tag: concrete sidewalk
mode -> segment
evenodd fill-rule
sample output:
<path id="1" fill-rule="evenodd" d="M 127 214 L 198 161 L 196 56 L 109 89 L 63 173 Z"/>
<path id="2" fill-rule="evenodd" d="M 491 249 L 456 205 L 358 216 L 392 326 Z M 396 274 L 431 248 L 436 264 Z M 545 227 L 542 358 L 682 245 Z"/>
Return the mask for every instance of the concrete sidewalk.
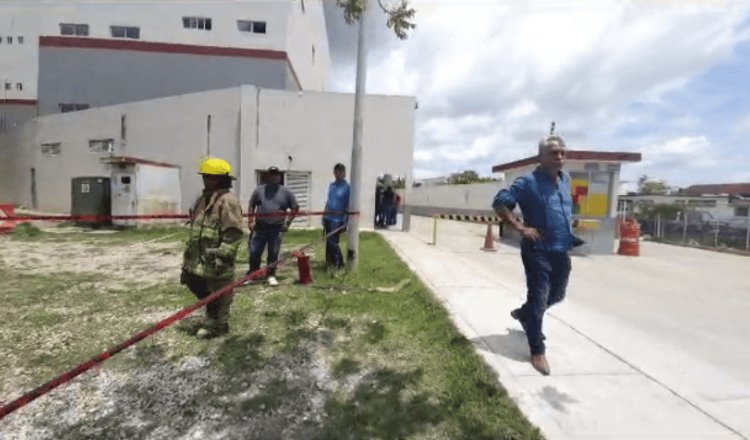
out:
<path id="1" fill-rule="evenodd" d="M 550 311 L 544 324 L 552 375 L 544 378 L 531 367 L 525 336 L 518 323 L 509 317 L 509 311 L 524 302 L 525 284 L 518 249 L 500 244 L 498 254 L 480 252 L 484 226 L 453 222 L 441 222 L 437 247 L 431 245 L 431 219 L 413 218 L 411 233 L 383 231 L 384 235 L 398 253 L 443 302 L 460 330 L 471 340 L 522 410 L 548 439 L 748 439 L 750 435 L 750 355 L 743 340 L 750 330 L 750 282 L 746 274 L 750 258 L 642 243 L 642 253 L 657 255 L 632 258 L 614 256 L 574 258 L 574 268 L 566 302 Z M 715 295 L 704 287 L 723 282 Z"/>

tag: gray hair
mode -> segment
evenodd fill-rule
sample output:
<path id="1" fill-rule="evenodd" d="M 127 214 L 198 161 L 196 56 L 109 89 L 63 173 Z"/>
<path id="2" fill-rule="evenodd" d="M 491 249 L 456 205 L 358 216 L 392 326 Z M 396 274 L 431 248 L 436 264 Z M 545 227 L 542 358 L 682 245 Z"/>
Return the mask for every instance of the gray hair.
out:
<path id="1" fill-rule="evenodd" d="M 539 143 L 539 148 L 538 152 L 540 156 L 544 153 L 544 151 L 550 148 L 555 147 L 565 149 L 566 147 L 565 141 L 560 136 L 556 135 L 550 135 L 542 139 Z"/>

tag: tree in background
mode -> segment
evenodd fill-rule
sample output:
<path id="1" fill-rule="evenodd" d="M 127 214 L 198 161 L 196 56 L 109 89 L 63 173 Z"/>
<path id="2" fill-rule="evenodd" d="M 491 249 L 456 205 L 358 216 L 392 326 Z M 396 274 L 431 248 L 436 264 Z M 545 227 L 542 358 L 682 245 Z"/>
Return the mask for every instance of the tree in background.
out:
<path id="1" fill-rule="evenodd" d="M 638 193 L 646 195 L 662 195 L 667 194 L 670 190 L 670 188 L 665 181 L 661 180 L 650 180 L 647 175 L 643 174 L 638 180 Z"/>
<path id="2" fill-rule="evenodd" d="M 403 40 L 408 37 L 408 31 L 413 29 L 417 26 L 412 21 L 416 13 L 407 0 L 403 0 L 399 1 L 393 5 L 386 5 L 380 0 L 376 0 L 380 8 L 388 16 L 386 24 L 388 28 L 392 30 L 399 39 Z M 336 0 L 337 5 L 343 9 L 345 22 L 350 25 L 356 22 L 364 11 L 369 0 Z"/>
<path id="3" fill-rule="evenodd" d="M 363 127 L 364 123 L 363 110 L 363 103 L 366 86 L 366 42 L 365 35 L 368 0 L 336 0 L 336 5 L 343 10 L 345 20 L 348 24 L 359 23 L 357 42 L 357 62 L 355 88 L 354 117 L 352 152 L 349 177 L 351 183 L 350 210 L 359 211 L 361 206 L 360 193 L 362 182 L 361 171 Z M 417 27 L 412 21 L 416 13 L 414 9 L 410 7 L 407 0 L 402 0 L 393 6 L 387 7 L 380 0 L 376 1 L 387 17 L 387 25 L 401 41 L 408 37 L 408 31 Z M 350 216 L 348 232 L 348 265 L 351 271 L 357 268 L 359 256 L 359 216 Z"/>
<path id="4" fill-rule="evenodd" d="M 480 177 L 476 171 L 472 170 L 465 170 L 464 172 L 451 174 L 450 179 L 450 184 L 462 184 L 479 183 L 496 181 L 496 179 L 489 177 Z"/>
<path id="5" fill-rule="evenodd" d="M 635 216 L 638 220 L 652 220 L 657 218 L 657 216 L 664 220 L 677 220 L 680 212 L 685 209 L 685 207 L 677 204 L 659 204 L 649 203 L 642 201 L 636 202 Z"/>

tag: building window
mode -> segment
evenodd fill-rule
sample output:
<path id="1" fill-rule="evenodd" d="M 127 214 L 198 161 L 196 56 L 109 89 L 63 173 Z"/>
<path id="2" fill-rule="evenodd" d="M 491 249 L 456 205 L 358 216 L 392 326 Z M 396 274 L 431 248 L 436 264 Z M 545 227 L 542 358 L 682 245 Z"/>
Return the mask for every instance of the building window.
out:
<path id="1" fill-rule="evenodd" d="M 60 141 L 55 143 L 42 143 L 40 147 L 41 153 L 46 156 L 59 156 L 61 152 L 61 145 Z"/>
<path id="2" fill-rule="evenodd" d="M 110 26 L 111 32 L 111 36 L 114 38 L 136 39 L 140 39 L 140 28 L 131 26 Z"/>
<path id="3" fill-rule="evenodd" d="M 114 139 L 97 139 L 95 140 L 89 140 L 89 146 L 90 152 L 101 153 L 112 153 L 114 150 Z"/>
<path id="4" fill-rule="evenodd" d="M 11 88 L 12 84 L 9 82 L 5 82 L 5 90 L 11 90 Z"/>
<path id="5" fill-rule="evenodd" d="M 68 103 L 64 104 L 59 104 L 59 106 L 60 112 L 64 113 L 76 111 L 85 110 L 90 108 L 90 104 L 77 104 Z"/>
<path id="6" fill-rule="evenodd" d="M 8 36 L 7 35 L 6 40 L 8 44 L 12 44 L 13 42 L 13 38 L 12 36 Z"/>
<path id="7" fill-rule="evenodd" d="M 266 32 L 266 21 L 258 21 L 238 20 L 237 23 L 239 31 L 252 33 L 265 34 Z"/>
<path id="8" fill-rule="evenodd" d="M 739 207 L 735 207 L 734 213 L 736 217 L 749 217 L 750 215 L 750 207 L 746 206 L 741 207 L 737 206 Z"/>
<path id="9" fill-rule="evenodd" d="M 17 39 L 18 44 L 24 44 L 24 37 L 22 36 L 18 36 Z"/>
<path id="10" fill-rule="evenodd" d="M 60 31 L 61 35 L 80 36 L 89 36 L 89 28 L 88 24 L 60 23 Z"/>
<path id="11" fill-rule="evenodd" d="M 120 135 L 122 143 L 124 144 L 126 140 L 127 131 L 126 120 L 126 115 L 121 115 L 121 130 Z"/>
<path id="12" fill-rule="evenodd" d="M 22 91 L 23 89 L 23 84 L 21 82 L 17 82 L 19 83 L 16 83 L 16 88 L 18 91 Z"/>
<path id="13" fill-rule="evenodd" d="M 693 199 L 689 200 L 688 205 L 694 207 L 715 208 L 717 205 L 717 201 L 715 200 L 697 199 Z"/>
<path id="14" fill-rule="evenodd" d="M 183 28 L 189 29 L 212 30 L 212 19 L 205 17 L 183 17 Z"/>

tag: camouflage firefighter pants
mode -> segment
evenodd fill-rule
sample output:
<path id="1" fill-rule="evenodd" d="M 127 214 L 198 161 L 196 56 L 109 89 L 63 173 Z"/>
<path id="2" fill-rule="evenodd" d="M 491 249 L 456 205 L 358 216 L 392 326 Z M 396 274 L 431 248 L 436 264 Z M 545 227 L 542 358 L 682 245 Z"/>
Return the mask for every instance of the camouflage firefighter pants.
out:
<path id="1" fill-rule="evenodd" d="M 217 327 L 217 330 L 224 330 L 228 329 L 228 321 L 230 308 L 233 298 L 233 290 L 206 305 L 206 314 L 209 321 L 209 325 Z M 187 286 L 198 299 L 202 299 L 208 296 L 212 293 L 232 283 L 235 280 L 229 279 L 224 279 L 220 280 L 212 279 L 208 279 L 191 274 L 187 274 Z"/>

